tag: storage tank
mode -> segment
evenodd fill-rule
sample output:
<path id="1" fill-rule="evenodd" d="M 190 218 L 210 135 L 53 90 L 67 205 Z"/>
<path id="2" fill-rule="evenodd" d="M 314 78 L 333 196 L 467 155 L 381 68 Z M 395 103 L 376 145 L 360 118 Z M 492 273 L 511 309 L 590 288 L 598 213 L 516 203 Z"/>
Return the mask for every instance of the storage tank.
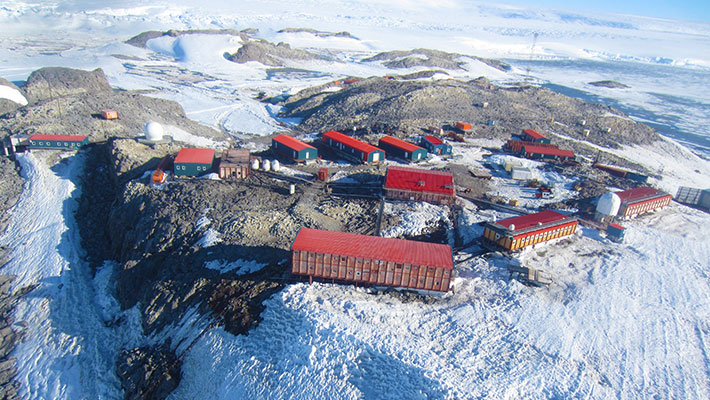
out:
<path id="1" fill-rule="evenodd" d="M 621 200 L 617 194 L 613 192 L 609 192 L 602 195 L 599 199 L 596 209 L 597 213 L 606 216 L 615 216 L 618 214 L 621 204 Z"/>
<path id="2" fill-rule="evenodd" d="M 152 141 L 161 141 L 163 137 L 164 130 L 161 124 L 157 122 L 153 121 L 148 121 L 144 126 L 144 133 L 147 140 Z"/>
<path id="3" fill-rule="evenodd" d="M 254 170 L 258 170 L 259 168 L 259 160 L 255 158 L 252 162 L 252 169 Z"/>
<path id="4" fill-rule="evenodd" d="M 273 171 L 278 172 L 280 171 L 280 164 L 278 160 L 273 160 L 271 167 Z"/>
<path id="5" fill-rule="evenodd" d="M 271 170 L 271 164 L 269 160 L 267 159 L 265 160 L 263 160 L 263 164 L 262 166 L 263 170 L 267 172 Z"/>

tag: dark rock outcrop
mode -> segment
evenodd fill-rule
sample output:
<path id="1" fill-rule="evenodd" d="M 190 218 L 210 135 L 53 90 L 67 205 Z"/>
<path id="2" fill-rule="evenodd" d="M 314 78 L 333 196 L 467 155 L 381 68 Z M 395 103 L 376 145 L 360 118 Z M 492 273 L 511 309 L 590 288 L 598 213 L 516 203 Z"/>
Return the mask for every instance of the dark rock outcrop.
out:
<path id="1" fill-rule="evenodd" d="M 365 62 L 372 62 L 381 61 L 386 66 L 390 68 L 409 68 L 416 67 L 441 68 L 451 70 L 458 70 L 463 69 L 466 64 L 465 58 L 477 60 L 502 71 L 507 71 L 511 69 L 507 63 L 497 60 L 446 52 L 438 50 L 419 48 L 405 51 L 399 50 L 384 52 L 378 54 L 372 57 L 364 59 Z"/>
<path id="2" fill-rule="evenodd" d="M 601 81 L 589 82 L 589 85 L 600 87 L 613 88 L 620 88 L 622 89 L 629 88 L 631 87 L 627 85 L 622 83 L 610 80 L 603 80 Z"/>
<path id="3" fill-rule="evenodd" d="M 88 71 L 59 67 L 46 67 L 31 73 L 24 88 L 28 100 L 30 104 L 35 103 L 39 101 L 69 96 L 77 96 L 91 94 L 110 93 L 112 89 L 109 84 L 104 73 L 100 68 L 93 71 Z"/>
<path id="4" fill-rule="evenodd" d="M 149 31 L 143 32 L 127 40 L 125 43 L 141 48 L 146 48 L 146 45 L 149 40 L 165 36 L 177 37 L 181 35 L 198 34 L 228 35 L 237 36 L 244 40 L 248 40 L 249 31 L 240 31 L 233 29 L 194 29 L 190 30 L 179 30 L 157 31 Z"/>
<path id="5" fill-rule="evenodd" d="M 17 102 L 4 98 L 0 98 L 0 116 L 7 113 L 14 111 L 21 107 L 24 104 L 15 103 Z M 21 93 L 23 91 L 11 82 L 3 78 L 0 78 L 0 86 L 6 86 L 13 89 L 17 90 Z"/>
<path id="6" fill-rule="evenodd" d="M 126 400 L 161 400 L 166 398 L 179 384 L 181 377 L 181 363 L 170 349 L 166 345 L 156 347 L 143 347 L 122 351 L 117 362 L 116 369 Z"/>
<path id="7" fill-rule="evenodd" d="M 230 60 L 237 63 L 245 63 L 251 61 L 259 62 L 265 65 L 274 66 L 284 66 L 287 60 L 310 60 L 323 59 L 323 57 L 311 52 L 304 50 L 291 48 L 289 44 L 283 42 L 276 44 L 263 40 L 252 40 L 245 43 L 239 48 L 237 52 L 227 57 Z"/>

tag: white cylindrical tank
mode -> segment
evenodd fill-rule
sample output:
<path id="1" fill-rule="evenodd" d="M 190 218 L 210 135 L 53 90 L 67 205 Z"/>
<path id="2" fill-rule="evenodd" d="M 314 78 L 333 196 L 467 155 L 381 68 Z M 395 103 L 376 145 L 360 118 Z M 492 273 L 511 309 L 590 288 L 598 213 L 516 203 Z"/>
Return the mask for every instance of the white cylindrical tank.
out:
<path id="1" fill-rule="evenodd" d="M 144 126 L 144 133 L 147 140 L 154 141 L 159 141 L 163 139 L 164 130 L 161 124 L 157 122 L 153 121 L 148 121 Z"/>
<path id="2" fill-rule="evenodd" d="M 515 224 L 511 224 L 509 227 L 509 230 L 514 231 L 515 231 Z"/>
<path id="3" fill-rule="evenodd" d="M 269 160 L 267 159 L 265 160 L 263 160 L 262 166 L 263 170 L 267 172 L 271 170 L 271 164 Z"/>
<path id="4" fill-rule="evenodd" d="M 609 192 L 602 195 L 599 199 L 596 209 L 597 212 L 603 215 L 611 216 L 615 216 L 618 212 L 621 205 L 621 200 L 617 194 L 613 192 Z"/>
<path id="5" fill-rule="evenodd" d="M 295 184 L 290 184 L 289 188 L 289 192 L 291 195 L 295 194 Z"/>
<path id="6" fill-rule="evenodd" d="M 273 171 L 278 172 L 280 171 L 280 164 L 278 160 L 273 160 L 271 167 Z"/>
<path id="7" fill-rule="evenodd" d="M 259 168 L 259 160 L 255 158 L 252 163 L 252 169 L 254 170 L 258 170 Z"/>

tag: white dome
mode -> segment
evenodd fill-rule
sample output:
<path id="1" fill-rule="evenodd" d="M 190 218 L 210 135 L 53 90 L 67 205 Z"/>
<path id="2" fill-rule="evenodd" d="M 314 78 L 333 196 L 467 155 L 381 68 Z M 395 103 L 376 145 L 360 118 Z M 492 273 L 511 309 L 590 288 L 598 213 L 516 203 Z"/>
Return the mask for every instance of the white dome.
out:
<path id="1" fill-rule="evenodd" d="M 145 124 L 144 128 L 144 132 L 147 140 L 154 141 L 159 141 L 163 139 L 164 130 L 161 124 L 154 121 L 150 121 Z"/>
<path id="2" fill-rule="evenodd" d="M 602 195 L 599 199 L 596 210 L 599 213 L 604 215 L 615 216 L 618 212 L 621 205 L 621 200 L 617 194 L 612 192 L 609 192 Z"/>

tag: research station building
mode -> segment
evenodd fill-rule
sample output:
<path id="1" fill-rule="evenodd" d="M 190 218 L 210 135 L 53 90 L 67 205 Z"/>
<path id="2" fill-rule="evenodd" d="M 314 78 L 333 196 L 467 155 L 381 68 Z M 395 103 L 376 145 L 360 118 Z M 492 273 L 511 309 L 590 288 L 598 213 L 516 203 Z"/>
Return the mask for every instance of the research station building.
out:
<path id="1" fill-rule="evenodd" d="M 451 283 L 453 268 L 453 259 L 451 247 L 447 245 L 391 238 L 387 238 L 306 228 L 301 228 L 298 233 L 291 247 L 292 274 L 310 277 L 374 285 L 391 286 L 432 291 L 447 292 Z"/>
<path id="2" fill-rule="evenodd" d="M 541 160 L 569 161 L 573 161 L 575 157 L 574 153 L 570 150 L 566 150 L 553 147 L 545 147 L 533 144 L 529 145 L 523 145 L 521 153 L 524 157 L 532 159 Z"/>
<path id="3" fill-rule="evenodd" d="M 302 141 L 283 134 L 272 138 L 272 149 L 278 154 L 296 162 L 303 162 L 314 161 L 318 156 L 318 152 L 316 148 Z"/>
<path id="4" fill-rule="evenodd" d="M 212 171 L 215 151 L 214 149 L 197 148 L 183 148 L 178 153 L 174 161 L 174 168 L 175 176 L 200 176 Z"/>
<path id="5" fill-rule="evenodd" d="M 77 149 L 86 145 L 88 145 L 88 136 L 74 135 L 58 135 L 34 134 L 28 138 L 28 144 L 30 149 L 53 149 L 66 150 Z"/>
<path id="6" fill-rule="evenodd" d="M 244 179 L 249 176 L 250 166 L 250 151 L 247 149 L 228 149 L 223 151 L 219 163 L 218 171 L 220 179 Z"/>
<path id="7" fill-rule="evenodd" d="M 391 136 L 386 136 L 379 140 L 378 146 L 385 151 L 388 158 L 394 157 L 410 161 L 419 161 L 427 158 L 427 150 L 421 147 Z"/>
<path id="8" fill-rule="evenodd" d="M 444 142 L 440 139 L 434 136 L 423 136 L 420 141 L 420 145 L 427 149 L 431 153 L 438 155 L 450 155 L 452 151 L 452 146 Z"/>
<path id="9" fill-rule="evenodd" d="M 383 161 L 385 157 L 385 152 L 381 149 L 336 131 L 327 131 L 322 136 L 323 143 L 334 150 L 342 157 L 349 160 L 361 163 L 377 163 Z"/>
<path id="10" fill-rule="evenodd" d="M 453 175 L 449 172 L 405 167 L 391 166 L 387 169 L 384 187 L 385 196 L 390 199 L 416 201 L 424 201 L 436 204 L 445 204 L 450 205 L 454 203 L 455 199 L 455 195 Z"/>
<path id="11" fill-rule="evenodd" d="M 576 230 L 578 223 L 576 219 L 554 211 L 548 210 L 537 213 L 505 219 L 500 221 L 488 222 L 484 229 L 484 238 L 490 242 L 495 244 L 509 251 L 515 250 L 546 241 L 573 234 Z"/>
<path id="12" fill-rule="evenodd" d="M 624 218 L 633 218 L 640 214 L 653 211 L 668 206 L 672 199 L 671 195 L 650 187 L 640 187 L 614 193 L 620 198 L 621 202 L 617 216 Z"/>
<path id="13" fill-rule="evenodd" d="M 551 143 L 550 139 L 548 138 L 544 135 L 532 129 L 526 129 L 524 130 L 523 131 L 523 140 L 538 143 L 542 143 L 547 144 Z"/>

